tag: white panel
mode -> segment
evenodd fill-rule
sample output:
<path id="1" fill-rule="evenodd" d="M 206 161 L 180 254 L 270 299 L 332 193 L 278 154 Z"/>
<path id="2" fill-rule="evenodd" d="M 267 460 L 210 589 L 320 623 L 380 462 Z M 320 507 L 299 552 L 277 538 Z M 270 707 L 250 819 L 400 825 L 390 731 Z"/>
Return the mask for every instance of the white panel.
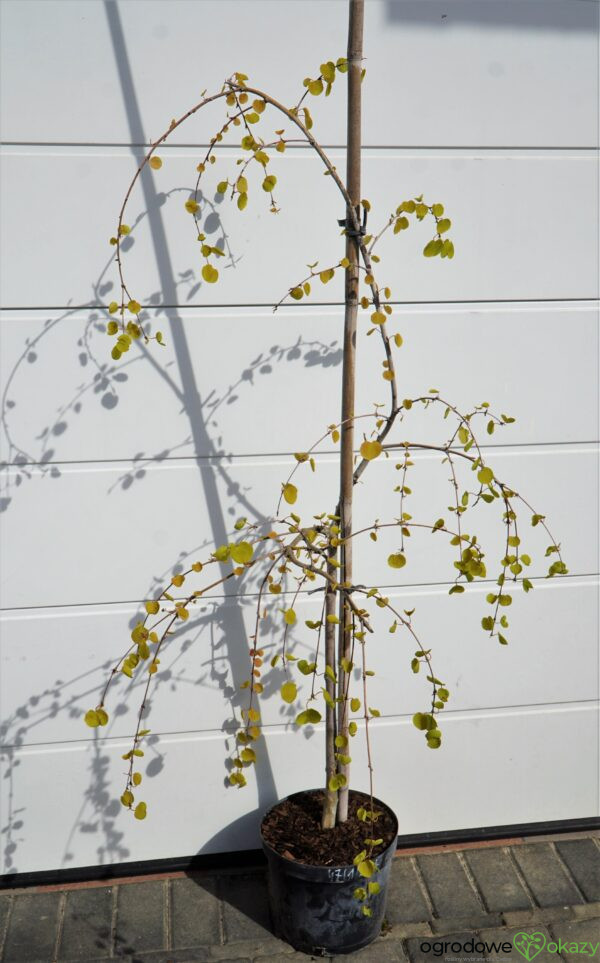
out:
<path id="1" fill-rule="evenodd" d="M 363 191 L 374 207 L 369 227 L 375 232 L 401 200 L 423 193 L 430 202 L 442 201 L 453 224 L 451 232 L 457 251 L 453 261 L 422 257 L 422 249 L 434 232 L 429 224 L 418 224 L 394 237 L 389 231 L 380 244 L 379 282 L 391 286 L 393 299 L 407 301 L 595 298 L 598 294 L 597 157 L 591 152 L 496 152 L 478 156 L 468 151 L 381 151 L 364 152 Z M 201 220 L 212 242 L 225 240 L 228 256 L 222 260 L 220 281 L 212 286 L 198 281 L 201 264 L 192 219 L 183 206 L 195 181 L 196 152 L 171 150 L 162 169 L 144 179 L 145 197 L 136 190 L 127 218 L 134 228 L 125 260 L 129 290 L 143 305 L 185 303 L 192 289 L 193 304 L 274 304 L 307 273 L 306 264 L 319 260 L 322 267 L 336 263 L 342 254 L 337 220 L 344 211 L 336 188 L 307 151 L 291 150 L 273 164 L 281 213 L 270 215 L 267 196 L 252 179 L 250 202 L 242 214 L 227 200 L 213 200 L 217 180 L 236 171 L 234 151 L 211 174 Z M 111 300 L 112 295 L 100 296 L 96 285 L 118 281 L 115 269 L 105 270 L 113 249 L 107 243 L 116 230 L 118 209 L 136 164 L 125 149 L 58 149 L 42 153 L 34 149 L 11 149 L 3 156 L 2 197 L 3 216 L 1 296 L 3 306 L 87 305 L 91 297 Z M 342 298 L 341 276 L 324 287 L 317 280 L 313 297 L 336 303 Z M 334 151 L 331 158 L 340 168 L 345 164 L 342 152 Z M 583 203 L 573 203 L 574 188 Z"/>
<path id="2" fill-rule="evenodd" d="M 275 511 L 277 499 L 291 468 L 290 460 L 273 458 L 269 460 L 239 460 L 197 464 L 175 460 L 165 465 L 151 466 L 130 483 L 127 467 L 118 464 L 61 466 L 58 478 L 33 469 L 4 516 L 3 604 L 6 608 L 125 601 L 145 598 L 156 590 L 156 580 L 169 579 L 174 568 L 208 556 L 214 544 L 233 538 L 233 521 L 243 514 L 260 522 Z M 570 573 L 584 575 L 597 573 L 598 543 L 598 452 L 595 446 L 528 449 L 501 449 L 490 453 L 489 462 L 500 478 L 529 499 L 538 512 L 544 513 L 563 548 Z M 418 455 L 407 479 L 414 492 L 403 505 L 415 521 L 432 525 L 439 516 L 449 518 L 450 487 L 448 467 L 440 464 L 439 456 Z M 355 529 L 399 516 L 399 496 L 393 492 L 400 476 L 384 458 L 373 462 L 356 492 Z M 402 584 L 447 582 L 456 556 L 443 534 L 416 533 L 406 545 L 408 564 L 402 572 Z M 314 474 L 304 464 L 295 478 L 300 491 L 296 509 L 308 522 L 313 513 L 333 510 L 338 474 L 337 460 L 323 455 Z M 376 545 L 364 533 L 355 554 L 355 579 L 366 584 L 394 584 L 394 573 L 386 564 L 387 555 L 399 547 L 398 529 L 382 530 Z M 497 576 L 497 561 L 505 554 L 505 529 L 501 520 L 502 506 L 479 504 L 462 530 L 476 531 L 486 551 L 490 578 Z M 546 575 L 548 560 L 542 557 L 549 540 L 542 530 L 529 528 L 529 511 L 521 511 L 522 549 L 533 555 L 532 575 Z M 240 582 L 243 592 L 255 591 L 257 575 L 253 571 Z M 471 471 L 467 469 L 463 482 L 473 488 Z M 206 583 L 204 572 L 192 589 L 203 587 Z M 577 478 L 577 498 L 567 496 Z"/>
<path id="3" fill-rule="evenodd" d="M 231 454 L 278 453 L 318 440 L 326 425 L 339 419 L 342 309 L 296 307 L 273 314 L 265 310 L 183 310 L 182 325 L 165 323 L 166 348 L 133 349 L 131 359 L 114 364 L 109 357 L 110 340 L 104 332 L 106 316 L 97 311 L 51 312 L 15 312 L 0 318 L 0 374 L 6 393 L 0 445 L 2 460 L 38 462 L 130 459 L 133 474 L 148 460 L 226 452 Z M 576 372 L 579 382 L 590 387 L 598 383 L 598 308 L 593 304 L 548 304 L 500 306 L 482 305 L 398 307 L 390 330 L 401 330 L 405 341 L 399 357 L 402 396 L 414 397 L 433 386 L 463 410 L 486 399 L 496 412 L 508 412 L 518 418 L 515 425 L 493 436 L 497 445 L 590 441 L 598 439 L 598 405 L 586 404 L 576 412 L 555 389 L 567 371 Z M 387 389 L 380 379 L 382 352 L 379 338 L 363 336 L 359 342 L 359 374 L 357 412 L 370 412 L 372 402 L 386 399 Z M 411 412 L 411 438 L 424 441 L 439 434 L 440 414 L 417 407 Z M 194 384 L 204 403 L 194 409 L 189 400 Z M 481 443 L 490 440 L 481 424 Z"/>
<path id="4" fill-rule="evenodd" d="M 152 738 L 141 768 L 146 777 L 137 795 L 148 803 L 148 820 L 138 823 L 117 802 L 123 786 L 123 764 L 120 758 L 128 743 L 116 741 L 33 747 L 4 754 L 1 785 L 4 832 L 4 871 L 22 872 L 131 860 L 154 859 L 259 847 L 258 824 L 268 806 L 288 793 L 321 784 L 321 734 L 318 730 L 302 738 L 279 729 L 269 731 L 257 765 L 257 782 L 252 778 L 243 792 L 225 787 L 225 741 L 223 735 Z M 446 741 L 440 752 L 430 752 L 408 718 L 381 721 L 373 727 L 375 790 L 398 814 L 401 834 L 594 816 L 598 813 L 598 718 L 593 706 L 547 706 L 529 710 L 459 714 L 448 720 Z M 357 735 L 356 789 L 367 789 L 364 741 Z M 48 813 L 52 814 L 52 832 L 48 831 Z"/>
<path id="5" fill-rule="evenodd" d="M 441 726 L 458 711 L 594 700 L 598 698 L 598 579 L 541 581 L 528 598 L 517 592 L 510 614 L 509 647 L 501 647 L 481 630 L 480 620 L 489 610 L 484 597 L 490 586 L 473 587 L 463 598 L 448 598 L 447 587 L 389 592 L 392 603 L 399 610 L 416 608 L 412 624 L 421 642 L 432 651 L 434 670 L 451 691 L 451 698 L 441 720 Z M 134 607 L 109 606 L 102 608 L 47 609 L 5 615 L 0 625 L 3 668 L 0 690 L 4 721 L 0 734 L 0 744 L 11 747 L 85 740 L 89 733 L 82 720 L 86 711 L 97 704 L 111 667 L 128 648 L 130 627 L 140 615 Z M 248 695 L 238 689 L 249 673 L 246 639 L 254 630 L 256 600 L 246 596 L 237 603 L 232 600 L 204 603 L 161 652 L 160 670 L 154 680 L 145 721 L 155 734 L 230 729 Z M 369 682 L 369 703 L 387 717 L 422 711 L 429 701 L 430 689 L 424 671 L 415 677 L 408 666 L 417 645 L 403 629 L 389 635 L 391 616 L 374 606 L 371 622 L 375 631 L 367 646 L 368 665 L 377 675 Z M 260 643 L 265 649 L 264 694 L 258 699 L 263 723 L 270 726 L 293 720 L 310 693 L 310 681 L 291 665 L 290 674 L 299 687 L 299 701 L 290 707 L 282 702 L 278 692 L 286 677 L 280 663 L 272 670 L 267 663 L 282 646 L 281 618 L 277 607 L 293 604 L 290 596 L 280 597 L 267 624 L 262 626 Z M 103 735 L 125 739 L 133 733 L 147 675 L 141 670 L 132 683 L 121 674 L 112 685 L 105 703 L 111 719 Z M 316 635 L 304 627 L 304 619 L 320 619 L 321 601 L 305 595 L 294 604 L 299 622 L 289 634 L 287 649 L 299 658 L 313 659 Z M 351 694 L 362 698 L 362 681 L 355 680 Z M 315 707 L 322 709 L 320 695 Z M 524 666 L 539 667 L 525 672 Z"/>
<path id="6" fill-rule="evenodd" d="M 304 0 L 300 14 L 297 0 L 256 0 L 185 2 L 125 2 L 105 4 L 98 1 L 2 0 L 2 137 L 9 141 L 146 142 L 201 97 L 202 88 L 219 89 L 225 77 L 240 69 L 286 104 L 297 102 L 305 75 L 315 76 L 320 62 L 346 54 L 347 7 L 341 0 Z M 367 74 L 364 86 L 364 139 L 367 144 L 451 145 L 594 146 L 597 136 L 598 4 L 560 0 L 453 0 L 452 4 L 428 0 L 371 0 L 366 4 L 365 51 Z M 314 101 L 317 128 L 324 143 L 342 143 L 345 92 L 339 82 L 330 99 Z M 192 121 L 179 137 L 185 142 L 206 142 L 213 130 L 201 121 Z"/>

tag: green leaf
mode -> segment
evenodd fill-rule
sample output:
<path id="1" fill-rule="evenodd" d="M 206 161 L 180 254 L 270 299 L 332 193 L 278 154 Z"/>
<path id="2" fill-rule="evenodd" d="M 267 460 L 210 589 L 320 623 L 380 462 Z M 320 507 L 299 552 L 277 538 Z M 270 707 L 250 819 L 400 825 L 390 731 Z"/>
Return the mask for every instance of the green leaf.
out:
<path id="1" fill-rule="evenodd" d="M 377 872 L 377 868 L 376 864 L 373 860 L 369 859 L 364 859 L 359 863 L 357 867 L 358 873 L 362 876 L 366 878 L 370 878 Z"/>
<path id="2" fill-rule="evenodd" d="M 136 807 L 134 811 L 134 815 L 136 819 L 141 820 L 145 819 L 147 814 L 147 807 L 145 802 L 140 802 Z"/>
<path id="3" fill-rule="evenodd" d="M 479 482 L 483 485 L 489 485 L 493 481 L 494 477 L 493 471 L 488 467 L 482 467 L 478 472 L 477 477 Z"/>
<path id="4" fill-rule="evenodd" d="M 84 719 L 85 723 L 90 727 L 95 728 L 100 725 L 100 720 L 98 714 L 96 710 L 90 710 L 85 714 Z"/>

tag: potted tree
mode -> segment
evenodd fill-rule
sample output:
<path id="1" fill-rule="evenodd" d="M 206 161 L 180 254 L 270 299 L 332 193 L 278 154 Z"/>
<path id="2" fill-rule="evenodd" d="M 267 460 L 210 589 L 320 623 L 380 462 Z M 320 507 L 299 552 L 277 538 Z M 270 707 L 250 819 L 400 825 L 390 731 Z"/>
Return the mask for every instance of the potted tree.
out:
<path id="1" fill-rule="evenodd" d="M 481 628 L 505 646 L 512 587 L 533 588 L 525 572 L 532 559 L 522 550 L 520 520 L 524 511 L 548 535 L 549 577 L 567 573 L 559 548 L 541 515 L 488 465 L 474 430 L 478 421 L 490 435 L 515 420 L 507 414 L 495 415 L 486 401 L 462 412 L 433 388 L 414 398 L 402 398 L 395 362 L 403 337 L 389 330 L 393 309 L 392 292 L 379 277 L 377 246 L 385 231 L 401 234 L 417 221 L 431 224 L 432 234 L 423 248 L 424 257 L 451 260 L 455 253 L 444 205 L 419 196 L 400 199 L 388 219 L 372 232 L 370 203 L 361 196 L 361 85 L 363 78 L 363 0 L 349 0 L 348 56 L 322 63 L 316 77 L 306 77 L 299 102 L 289 108 L 238 72 L 175 120 L 150 147 L 126 192 L 113 238 L 121 299 L 110 304 L 107 332 L 113 339 L 112 356 L 117 362 L 136 341 L 165 343 L 161 331 L 151 331 L 126 277 L 122 242 L 129 232 L 126 207 L 143 168 L 161 169 L 160 147 L 178 127 L 210 103 L 223 102 L 226 116 L 198 167 L 195 190 L 185 203 L 203 259 L 202 276 L 207 285 L 218 283 L 221 249 L 209 244 L 200 227 L 201 185 L 211 174 L 222 143 L 237 130 L 243 152 L 234 169 L 215 186 L 243 212 L 256 179 L 272 212 L 278 212 L 272 160 L 284 156 L 287 144 L 298 136 L 314 150 L 346 210 L 340 224 L 345 251 L 325 267 L 313 263 L 279 301 L 308 299 L 314 285 L 326 284 L 338 273 L 344 274 L 345 302 L 341 412 L 318 441 L 295 454 L 293 470 L 282 481 L 276 510 L 265 527 L 239 518 L 229 541 L 172 578 L 156 596 L 145 601 L 145 612 L 131 633 L 129 647 L 112 668 L 97 706 L 86 713 L 85 722 L 93 728 L 108 723 L 106 700 L 111 683 L 119 676 L 147 675 L 131 747 L 124 757 L 129 766 L 121 802 L 138 820 L 146 817 L 146 804 L 137 797 L 143 775 L 135 768 L 143 750 L 148 691 L 160 667 L 160 652 L 205 592 L 229 581 L 257 577 L 257 608 L 249 650 L 249 677 L 242 687 L 246 699 L 230 765 L 229 784 L 242 788 L 261 748 L 260 698 L 265 674 L 283 672 L 279 689 L 282 702 L 294 707 L 298 727 L 324 725 L 324 787 L 297 794 L 275 805 L 263 818 L 262 837 L 269 867 L 271 908 L 276 932 L 298 949 L 325 954 L 350 952 L 372 941 L 379 931 L 385 907 L 385 888 L 399 826 L 392 810 L 374 796 L 369 722 L 379 714 L 369 700 L 368 638 L 373 634 L 373 613 L 386 614 L 389 632 L 403 632 L 411 641 L 410 670 L 426 675 L 429 693 L 426 707 L 412 718 L 430 750 L 441 746 L 440 717 L 451 693 L 433 669 L 431 646 L 418 640 L 411 611 L 399 611 L 376 585 L 356 583 L 353 555 L 366 543 L 382 544 L 387 565 L 396 572 L 407 564 L 409 538 L 426 532 L 447 540 L 456 552 L 450 594 L 461 595 L 472 582 L 489 576 L 485 549 L 466 524 L 476 506 L 499 508 L 505 543 Z M 348 95 L 347 171 L 344 181 L 314 134 L 309 98 L 329 95 L 341 75 L 346 75 Z M 418 451 L 436 452 L 449 474 L 451 504 L 445 517 L 414 518 L 407 508 L 412 457 Z M 355 411 L 356 359 L 359 309 L 367 316 L 366 335 L 378 337 L 382 351 L 382 374 L 389 392 L 389 402 L 364 413 Z M 318 471 L 317 452 L 324 439 L 341 448 L 338 502 L 304 518 L 295 511 L 303 472 Z M 353 494 L 358 481 L 369 483 L 369 465 L 388 458 L 399 508 L 394 518 L 353 524 Z M 306 590 L 318 592 L 322 601 L 320 618 L 304 622 L 313 655 L 299 660 L 288 643 L 298 624 L 294 601 Z M 407 440 L 405 432 L 412 408 L 438 409 L 451 428 L 440 442 Z M 370 792 L 360 794 L 349 787 L 352 746 L 359 732 L 366 738 Z M 271 116 L 276 115 L 275 133 L 261 134 Z M 268 620 L 276 617 L 276 634 Z"/>

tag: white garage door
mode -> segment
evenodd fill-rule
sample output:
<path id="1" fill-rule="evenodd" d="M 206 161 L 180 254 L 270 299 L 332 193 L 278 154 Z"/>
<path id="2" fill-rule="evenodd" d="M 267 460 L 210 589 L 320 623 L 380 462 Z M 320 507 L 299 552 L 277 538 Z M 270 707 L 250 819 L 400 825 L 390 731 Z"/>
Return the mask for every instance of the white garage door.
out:
<path id="1" fill-rule="evenodd" d="M 239 705 L 236 689 L 247 674 L 246 639 L 251 629 L 256 586 L 250 582 L 239 597 L 211 597 L 166 650 L 152 701 L 144 788 L 150 819 L 137 823 L 117 803 L 140 687 L 122 677 L 113 695 L 111 723 L 99 739 L 81 724 L 145 599 L 161 579 L 227 537 L 240 514 L 259 521 L 269 514 L 294 457 L 338 417 L 343 293 L 335 280 L 309 304 L 269 310 L 310 261 L 338 259 L 340 202 L 308 150 L 291 148 L 278 165 L 281 213 L 274 219 L 254 197 L 243 215 L 208 198 L 203 214 L 208 236 L 225 239 L 231 256 L 217 286 L 203 284 L 184 206 L 216 114 L 184 125 L 131 202 L 135 226 L 127 262 L 137 296 L 165 334 L 165 350 L 137 350 L 113 367 L 103 324 L 118 281 L 108 245 L 120 199 L 148 140 L 236 69 L 291 104 L 305 76 L 345 51 L 346 5 L 342 0 L 199 0 L 2 0 L 2 425 L 1 820 L 5 874 L 254 848 L 259 814 L 278 797 L 322 782 L 320 735 L 295 734 L 277 696 L 263 701 L 266 742 L 254 777 L 243 792 L 226 788 L 228 734 Z M 408 667 L 412 646 L 382 621 L 371 647 L 374 704 L 382 711 L 374 726 L 376 792 L 397 810 L 402 834 L 591 817 L 598 814 L 598 4 L 589 0 L 367 0 L 363 191 L 382 220 L 405 198 L 419 194 L 444 203 L 454 223 L 455 261 L 422 258 L 418 229 L 388 240 L 382 254 L 402 333 L 401 390 L 408 398 L 433 386 L 462 406 L 486 400 L 518 421 L 487 446 L 491 463 L 551 519 L 570 569 L 567 579 L 538 582 L 530 598 L 515 597 L 510 645 L 504 649 L 481 633 L 486 584 L 458 599 L 447 599 L 451 563 L 440 543 L 418 541 L 398 581 L 369 547 L 361 560 L 360 578 L 384 585 L 434 648 L 437 669 L 453 692 L 442 751 L 429 753 L 410 722 L 426 693 Z M 315 131 L 342 170 L 345 114 L 341 88 L 314 104 Z M 414 510 L 446 511 L 445 473 L 430 456 L 415 459 Z M 333 504 L 337 469 L 335 449 L 324 445 L 314 481 L 302 488 L 302 514 Z M 376 462 L 370 485 L 359 489 L 356 513 L 365 520 L 397 512 Z M 374 339 L 360 338 L 360 410 L 383 395 Z M 544 576 L 546 540 L 529 530 L 533 576 Z M 413 437 L 442 438 L 439 420 L 416 414 Z M 480 519 L 491 558 L 502 552 L 491 519 Z M 306 619 L 319 609 L 313 595 L 303 595 L 296 608 Z M 362 750 L 355 752 L 355 786 L 366 788 Z M 235 146 L 217 166 L 235 170 Z"/>

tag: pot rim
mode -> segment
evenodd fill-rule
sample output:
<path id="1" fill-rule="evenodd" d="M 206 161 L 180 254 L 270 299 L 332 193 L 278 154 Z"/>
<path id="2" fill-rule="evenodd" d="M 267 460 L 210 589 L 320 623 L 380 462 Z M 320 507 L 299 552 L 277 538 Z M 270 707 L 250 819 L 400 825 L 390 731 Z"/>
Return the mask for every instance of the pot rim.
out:
<path id="1" fill-rule="evenodd" d="M 260 829 L 260 835 L 263 849 L 271 853 L 279 859 L 290 865 L 315 869 L 330 870 L 342 870 L 355 869 L 355 864 L 331 864 L 327 865 L 302 862 L 285 856 L 279 852 L 264 839 L 263 832 L 263 824 L 270 812 L 282 803 L 299 796 L 314 792 L 324 792 L 323 786 L 297 791 L 280 799 L 267 810 L 261 820 Z M 396 831 L 395 836 L 390 842 L 374 859 L 376 863 L 382 861 L 392 847 L 397 847 L 398 831 L 399 825 L 397 816 L 390 806 L 373 795 L 373 802 L 386 808 L 395 821 Z M 353 792 L 370 800 L 370 794 L 363 791 L 350 789 Z"/>

